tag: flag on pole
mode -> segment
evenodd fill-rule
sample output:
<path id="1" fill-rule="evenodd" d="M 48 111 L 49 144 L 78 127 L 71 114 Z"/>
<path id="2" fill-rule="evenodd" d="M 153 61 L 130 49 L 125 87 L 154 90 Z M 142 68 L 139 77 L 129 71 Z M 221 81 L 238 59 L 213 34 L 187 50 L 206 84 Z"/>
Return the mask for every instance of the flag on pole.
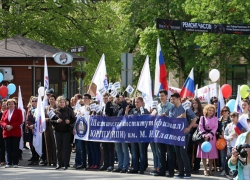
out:
<path id="1" fill-rule="evenodd" d="M 195 98 L 198 98 L 198 84 L 196 84 L 195 89 Z"/>
<path id="2" fill-rule="evenodd" d="M 145 104 L 145 108 L 149 110 L 150 112 L 150 108 L 153 101 L 152 95 L 151 80 L 149 64 L 149 57 L 147 56 L 143 67 L 141 72 L 137 87 L 138 90 L 142 92 L 142 96 L 144 100 Z"/>
<path id="3" fill-rule="evenodd" d="M 154 91 L 154 95 L 158 95 L 159 91 L 159 90 L 163 89 L 168 90 L 167 77 L 167 72 L 166 68 L 165 63 L 161 49 L 160 41 L 158 38 L 157 45 L 156 59 L 155 76 L 155 80 Z"/>
<path id="4" fill-rule="evenodd" d="M 241 104 L 241 100 L 240 89 L 240 85 L 238 85 L 238 88 L 236 101 L 234 109 L 235 112 L 242 113 Z"/>
<path id="5" fill-rule="evenodd" d="M 220 117 L 220 113 L 222 109 L 225 105 L 222 93 L 221 88 L 219 85 L 219 95 L 218 100 L 217 115 L 218 119 Z"/>
<path id="6" fill-rule="evenodd" d="M 44 61 L 44 95 L 43 104 L 43 108 L 45 111 L 45 107 L 49 105 L 47 95 L 47 90 L 49 90 L 49 81 L 48 70 L 47 65 L 46 56 L 45 54 Z"/>
<path id="7" fill-rule="evenodd" d="M 20 127 L 21 129 L 21 137 L 19 145 L 19 149 L 22 150 L 23 150 L 23 127 L 22 129 L 23 124 L 25 121 L 25 114 L 26 112 L 23 106 L 23 104 L 21 90 L 20 86 L 19 85 L 18 100 L 18 110 L 19 108 L 22 112 L 23 122 Z"/>
<path id="8" fill-rule="evenodd" d="M 45 130 L 44 127 L 46 127 L 45 115 L 44 112 L 43 105 L 40 93 L 38 95 L 37 109 L 36 107 L 35 114 L 35 124 L 33 136 L 33 145 L 35 149 L 39 156 L 43 155 L 42 154 L 42 134 Z"/>
<path id="9" fill-rule="evenodd" d="M 207 103 L 210 104 L 210 88 L 208 84 L 207 89 Z"/>
<path id="10" fill-rule="evenodd" d="M 97 91 L 100 89 L 104 87 L 105 87 L 106 91 L 108 91 L 108 85 L 109 87 L 107 76 L 107 74 L 105 60 L 105 55 L 103 54 L 98 65 L 94 75 L 92 79 L 92 83 L 94 83 L 97 87 L 96 95 L 97 99 L 101 102 L 100 103 L 101 108 L 104 104 L 103 102 L 103 98 L 102 95 Z"/>
<path id="11" fill-rule="evenodd" d="M 181 98 L 192 97 L 194 97 L 194 80 L 193 67 L 189 75 L 184 84 L 180 93 Z"/>

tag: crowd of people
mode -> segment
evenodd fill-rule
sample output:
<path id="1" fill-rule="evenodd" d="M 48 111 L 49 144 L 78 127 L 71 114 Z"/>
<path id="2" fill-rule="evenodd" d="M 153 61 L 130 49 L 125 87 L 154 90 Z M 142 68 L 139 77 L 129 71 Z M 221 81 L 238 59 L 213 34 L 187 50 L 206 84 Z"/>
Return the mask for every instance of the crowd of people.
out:
<path id="1" fill-rule="evenodd" d="M 2 101 L 1 105 L 0 138 L 0 157 L 1 165 L 7 168 L 12 167 L 17 168 L 20 160 L 22 160 L 22 151 L 19 150 L 19 143 L 23 143 L 24 148 L 28 149 L 27 144 L 28 142 L 31 153 L 29 165 L 55 166 L 56 170 L 62 168 L 65 170 L 70 166 L 70 159 L 71 153 L 75 153 L 75 161 L 73 167 L 76 169 L 95 170 L 124 173 L 137 173 L 144 174 L 148 166 L 148 148 L 151 148 L 153 155 L 154 170 L 149 173 L 154 176 L 164 176 L 178 178 L 191 178 L 191 174 L 195 174 L 199 173 L 201 161 L 203 163 L 205 176 L 213 176 L 213 171 L 220 171 L 223 177 L 225 173 L 226 159 L 234 153 L 236 142 L 238 135 L 234 130 L 240 118 L 244 116 L 249 120 L 249 100 L 243 99 L 241 105 L 242 113 L 233 112 L 225 105 L 220 112 L 220 118 L 217 118 L 218 99 L 212 96 L 210 104 L 202 106 L 199 98 L 192 98 L 182 99 L 178 93 L 172 94 L 169 102 L 168 98 L 168 92 L 165 90 L 159 90 L 159 103 L 156 109 L 149 111 L 144 108 L 144 101 L 142 97 L 138 97 L 131 99 L 121 94 L 113 97 L 107 93 L 103 95 L 103 99 L 104 105 L 101 111 L 97 113 L 90 110 L 90 104 L 99 102 L 92 99 L 91 94 L 77 94 L 69 100 L 62 96 L 56 97 L 52 92 L 48 91 L 47 94 L 49 105 L 45 108 L 46 130 L 43 134 L 43 152 L 40 158 L 33 145 L 33 136 L 35 123 L 37 103 L 37 97 L 33 96 L 30 99 L 26 108 L 25 116 L 22 116 L 22 111 L 17 108 L 17 97 Z M 179 118 L 185 118 L 187 122 L 187 126 L 183 130 L 186 135 L 185 146 L 176 146 L 168 144 L 156 143 L 128 143 L 98 142 L 73 139 L 76 132 L 75 125 L 78 116 L 85 115 L 114 116 L 141 115 L 142 107 L 145 114 L 165 116 Z M 210 152 L 204 152 L 199 144 L 193 141 L 192 137 L 197 129 L 202 133 L 205 140 L 211 142 L 212 148 Z M 216 148 L 216 141 L 224 138 L 227 142 L 227 147 L 221 150 Z M 185 110 L 181 103 L 187 100 L 191 101 L 191 107 Z M 51 110 L 55 113 L 54 117 L 50 119 L 49 113 Z M 117 168 L 113 167 L 115 162 L 118 162 Z M 77 104 L 81 108 L 76 108 Z M 238 159 L 235 157 L 234 162 Z M 178 174 L 174 175 L 177 170 Z M 20 140 L 23 135 L 22 142 Z"/>

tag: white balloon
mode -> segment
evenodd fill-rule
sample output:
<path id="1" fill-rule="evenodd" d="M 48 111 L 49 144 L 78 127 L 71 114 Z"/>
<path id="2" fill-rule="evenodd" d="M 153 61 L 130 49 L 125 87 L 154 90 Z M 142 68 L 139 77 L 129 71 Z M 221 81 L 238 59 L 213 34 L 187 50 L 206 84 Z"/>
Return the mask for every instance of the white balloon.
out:
<path id="1" fill-rule="evenodd" d="M 39 95 L 44 96 L 44 86 L 43 88 L 42 86 L 38 88 L 38 94 L 41 94 Z"/>
<path id="2" fill-rule="evenodd" d="M 216 69 L 212 69 L 209 74 L 209 79 L 210 77 L 211 81 L 215 82 L 219 80 L 220 76 L 220 72 Z"/>

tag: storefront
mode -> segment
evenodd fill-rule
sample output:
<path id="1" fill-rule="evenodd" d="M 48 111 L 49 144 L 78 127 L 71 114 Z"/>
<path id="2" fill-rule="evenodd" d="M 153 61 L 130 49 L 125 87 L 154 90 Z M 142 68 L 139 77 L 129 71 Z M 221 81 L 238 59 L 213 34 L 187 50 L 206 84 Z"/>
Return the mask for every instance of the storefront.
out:
<path id="1" fill-rule="evenodd" d="M 50 46 L 32 40 L 21 36 L 17 36 L 4 40 L 0 40 L 0 72 L 2 72 L 4 76 L 4 80 L 1 84 L 6 85 L 10 83 L 15 83 L 16 87 L 21 86 L 22 94 L 26 101 L 27 102 L 30 96 L 37 95 L 38 88 L 44 84 L 44 58 L 45 54 L 46 56 L 48 68 L 49 80 L 49 87 L 54 89 L 56 95 L 63 95 L 66 97 L 72 97 L 76 93 L 77 89 L 77 84 L 75 80 L 74 70 L 76 66 L 77 62 L 84 62 L 86 59 L 83 57 L 78 56 L 74 54 L 68 53 Z M 17 96 L 17 90 L 12 96 Z"/>

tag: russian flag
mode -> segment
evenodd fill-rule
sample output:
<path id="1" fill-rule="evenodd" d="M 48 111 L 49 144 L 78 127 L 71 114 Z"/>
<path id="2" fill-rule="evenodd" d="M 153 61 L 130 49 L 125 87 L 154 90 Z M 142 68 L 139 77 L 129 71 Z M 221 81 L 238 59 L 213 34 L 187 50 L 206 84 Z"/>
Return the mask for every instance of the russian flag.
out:
<path id="1" fill-rule="evenodd" d="M 157 96 L 159 92 L 159 90 L 163 89 L 168 90 L 167 77 L 167 72 L 166 68 L 165 63 L 161 49 L 160 40 L 158 39 L 157 45 L 156 60 L 155 77 L 154 96 L 155 95 Z"/>
<path id="2" fill-rule="evenodd" d="M 182 88 L 180 94 L 181 98 L 190 97 L 194 97 L 194 80 L 193 67 L 192 69 Z"/>
<path id="3" fill-rule="evenodd" d="M 241 104 L 241 100 L 240 89 L 240 85 L 238 85 L 238 89 L 236 101 L 234 109 L 235 112 L 242 113 Z"/>
<path id="4" fill-rule="evenodd" d="M 218 119 L 220 117 L 220 113 L 222 109 L 225 105 L 222 93 L 220 86 L 219 87 L 219 97 L 218 101 L 217 114 Z"/>
<path id="5" fill-rule="evenodd" d="M 240 135 L 244 130 L 244 128 L 240 122 L 239 121 L 234 129 L 237 135 Z"/>

